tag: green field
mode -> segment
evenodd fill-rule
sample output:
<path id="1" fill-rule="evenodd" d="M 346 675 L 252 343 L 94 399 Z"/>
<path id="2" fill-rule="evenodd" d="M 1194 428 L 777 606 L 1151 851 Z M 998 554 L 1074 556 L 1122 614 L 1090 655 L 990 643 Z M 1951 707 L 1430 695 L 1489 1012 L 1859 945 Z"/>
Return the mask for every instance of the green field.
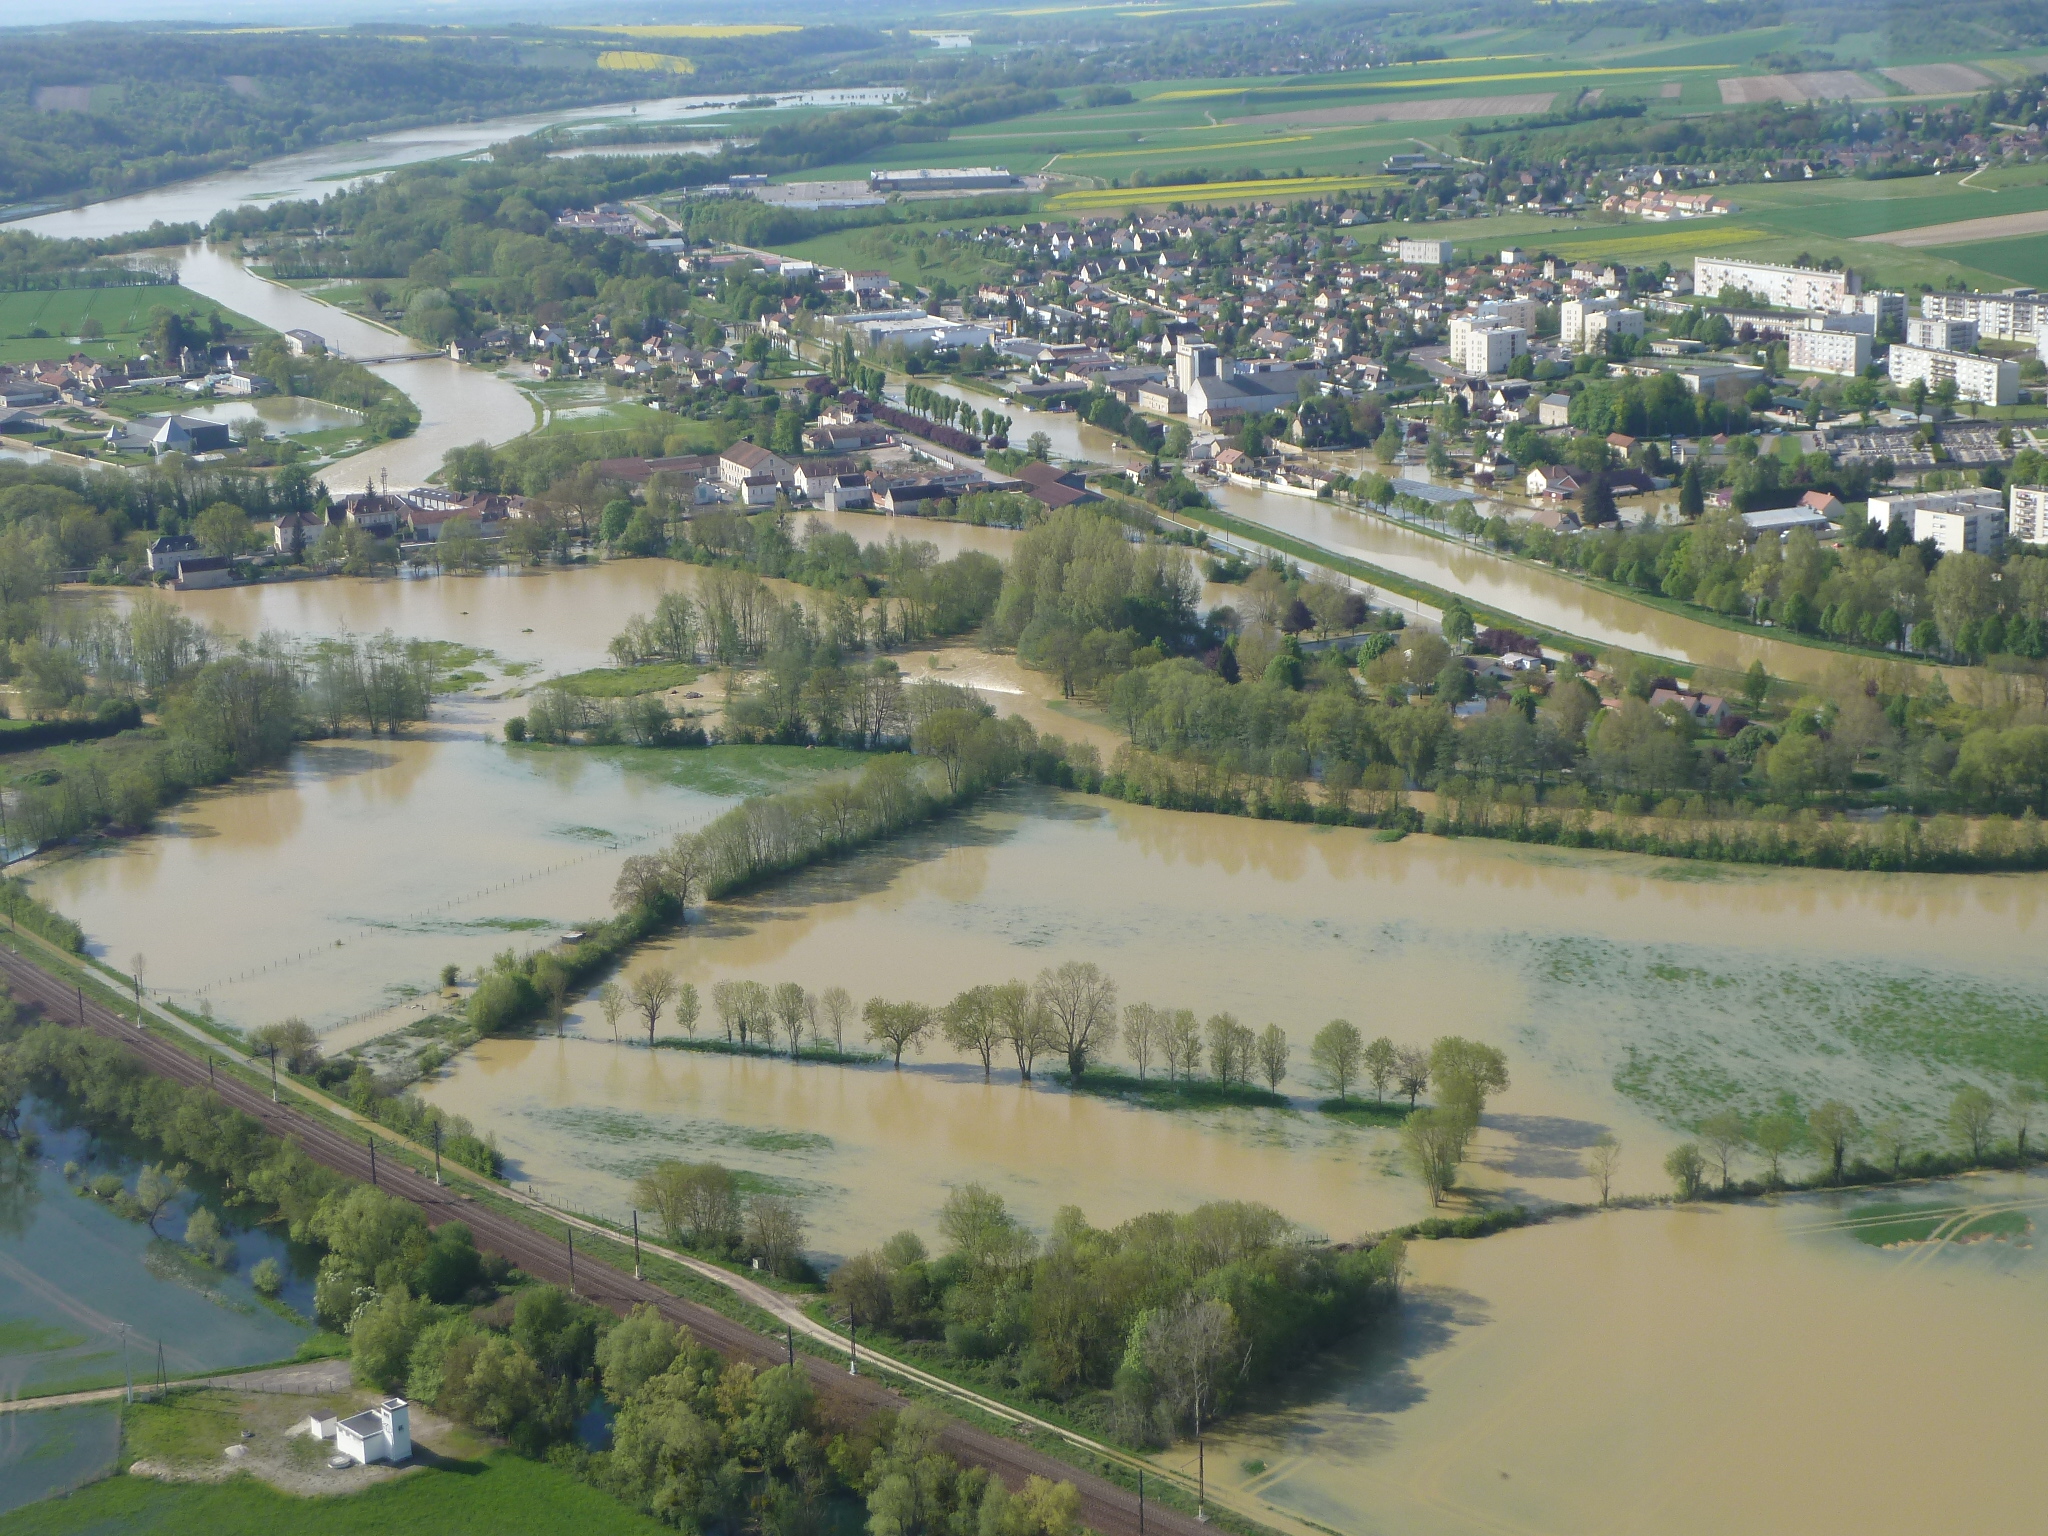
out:
<path id="1" fill-rule="evenodd" d="M 162 306 L 204 319 L 216 311 L 239 332 L 261 331 L 263 327 L 179 286 L 144 286 L 92 289 L 37 290 L 0 292 L 0 363 L 64 359 L 79 351 L 101 360 L 135 356 L 152 310 Z M 105 334 L 102 340 L 83 342 L 75 340 L 85 319 L 97 319 Z"/>
<path id="2" fill-rule="evenodd" d="M 282 1530 L 297 1536 L 392 1536 L 396 1533 L 434 1532 L 449 1536 L 593 1536 L 669 1530 L 562 1472 L 500 1451 L 475 1461 L 443 1461 L 354 1495 L 295 1499 L 245 1476 L 220 1485 L 169 1484 L 121 1475 L 0 1518 L 0 1536 L 181 1536 L 198 1531 L 213 1536 L 274 1536 Z"/>
<path id="3" fill-rule="evenodd" d="M 701 677 L 700 668 L 684 663 L 658 663 L 625 668 L 598 668 L 554 679 L 552 684 L 582 697 L 626 697 L 685 686 Z"/>
<path id="4" fill-rule="evenodd" d="M 1846 1214 L 1860 1243 L 1880 1247 L 1928 1241 L 1946 1225 L 1964 1217 L 1947 1235 L 1950 1241 L 1968 1241 L 1988 1238 L 2009 1239 L 2024 1236 L 2030 1229 L 2030 1219 L 2020 1211 L 1989 1211 L 1969 1217 L 1970 1207 L 1945 1204 L 1882 1202 L 1855 1207 Z"/>

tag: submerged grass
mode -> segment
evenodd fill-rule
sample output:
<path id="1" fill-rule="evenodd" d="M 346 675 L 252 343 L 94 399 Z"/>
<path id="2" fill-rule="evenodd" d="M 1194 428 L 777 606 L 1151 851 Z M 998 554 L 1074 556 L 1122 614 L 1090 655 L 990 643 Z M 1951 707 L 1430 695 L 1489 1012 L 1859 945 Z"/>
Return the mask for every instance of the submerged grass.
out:
<path id="1" fill-rule="evenodd" d="M 1121 1099 L 1160 1109 L 1205 1109 L 1223 1107 L 1289 1108 L 1291 1101 L 1283 1094 L 1248 1083 L 1227 1083 L 1204 1080 L 1174 1080 L 1149 1076 L 1144 1078 L 1111 1069 L 1091 1068 L 1076 1085 L 1065 1071 L 1048 1074 L 1052 1080 L 1077 1092 Z"/>
<path id="2" fill-rule="evenodd" d="M 1998 1090 L 2013 1079 L 2048 1079 L 2048 999 L 2036 987 L 1869 958 L 1758 963 L 1754 954 L 1703 944 L 1640 946 L 1576 937 L 1546 939 L 1502 938 L 1510 962 L 1529 980 L 1534 1017 L 1520 1034 L 1538 1056 L 1547 1053 L 1553 1019 L 1564 1051 L 1589 1019 L 1600 1021 L 1600 1049 L 1617 1090 L 1674 1126 L 1687 1127 L 1722 1106 L 1755 1112 L 1842 1098 L 1868 1116 L 1896 1113 L 1925 1130 L 1936 1127 L 1962 1079 Z"/>
<path id="3" fill-rule="evenodd" d="M 1854 1208 L 1847 1216 L 1860 1224 L 1853 1230 L 1858 1241 L 1871 1246 L 1884 1247 L 1929 1241 L 1945 1226 L 1963 1219 L 1947 1234 L 1952 1242 L 1985 1238 L 2010 1239 L 2025 1236 L 2032 1226 L 2027 1216 L 2020 1211 L 1988 1210 L 1973 1216 L 1967 1206 L 1905 1202 L 1879 1202 Z"/>
<path id="4" fill-rule="evenodd" d="M 580 696 L 609 698 L 626 697 L 685 686 L 702 676 L 701 668 L 685 663 L 657 663 L 623 668 L 596 668 L 555 679 L 553 685 Z"/>

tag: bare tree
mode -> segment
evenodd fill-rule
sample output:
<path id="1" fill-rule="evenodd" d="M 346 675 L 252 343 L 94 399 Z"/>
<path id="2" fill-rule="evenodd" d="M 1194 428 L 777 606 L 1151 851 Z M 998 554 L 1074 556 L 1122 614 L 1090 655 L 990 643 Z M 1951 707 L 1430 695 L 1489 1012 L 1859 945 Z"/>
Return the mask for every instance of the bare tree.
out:
<path id="1" fill-rule="evenodd" d="M 691 899 L 703 882 L 706 860 L 705 848 L 699 835 L 686 833 L 676 836 L 662 855 L 661 872 L 665 894 L 674 901 L 686 920 Z"/>
<path id="2" fill-rule="evenodd" d="M 826 989 L 820 996 L 819 1002 L 826 1023 L 832 1032 L 835 1054 L 844 1055 L 844 1034 L 846 1026 L 853 1018 L 853 999 L 847 989 L 841 986 L 834 986 Z"/>
<path id="3" fill-rule="evenodd" d="M 1040 972 L 1034 991 L 1050 1025 L 1053 1047 L 1067 1057 L 1070 1084 L 1079 1085 L 1091 1055 L 1112 1049 L 1117 1037 L 1116 987 L 1093 962 L 1068 961 L 1056 968 Z"/>
<path id="4" fill-rule="evenodd" d="M 745 1245 L 750 1255 L 772 1273 L 785 1274 L 801 1251 L 805 1234 L 803 1220 L 796 1205 L 785 1197 L 773 1195 L 757 1195 L 748 1202 L 745 1224 Z"/>
<path id="5" fill-rule="evenodd" d="M 1165 1054 L 1170 1077 L 1190 1082 L 1199 1070 L 1202 1053 L 1202 1035 L 1195 1013 L 1189 1009 L 1174 1010 L 1167 1022 Z"/>
<path id="6" fill-rule="evenodd" d="M 655 967 L 643 972 L 630 983 L 630 995 L 633 1007 L 646 1018 L 649 1047 L 654 1046 L 656 1028 L 660 1014 L 675 996 L 677 981 L 674 973 L 665 968 Z"/>
<path id="7" fill-rule="evenodd" d="M 942 1013 L 941 1026 L 945 1040 L 956 1049 L 977 1055 L 983 1063 L 985 1082 L 991 1079 L 993 1054 L 1006 1040 L 1003 1023 L 997 1012 L 994 986 L 982 985 L 961 992 L 947 1004 Z"/>
<path id="8" fill-rule="evenodd" d="M 743 1037 L 742 1022 L 744 1008 L 744 995 L 741 982 L 734 980 L 723 980 L 713 984 L 712 993 L 713 1007 L 729 1044 Z"/>
<path id="9" fill-rule="evenodd" d="M 627 1006 L 626 993 L 615 980 L 607 980 L 597 989 L 596 996 L 597 1001 L 616 1043 L 619 1038 L 619 1021 Z"/>
<path id="10" fill-rule="evenodd" d="M 1409 1097 L 1412 1111 L 1420 1094 L 1428 1088 L 1431 1067 L 1430 1056 L 1426 1051 L 1411 1046 L 1397 1049 L 1393 1078 L 1400 1090 Z"/>
<path id="11" fill-rule="evenodd" d="M 2027 1143 L 2032 1123 L 2038 1110 L 2039 1096 L 2036 1089 L 2030 1084 L 2020 1082 L 2012 1085 L 2005 1097 L 2003 1107 L 2015 1140 L 2015 1164 L 2023 1169 L 2028 1161 Z"/>
<path id="12" fill-rule="evenodd" d="M 784 982 L 775 987 L 772 998 L 773 1015 L 784 1031 L 788 1040 L 790 1059 L 795 1060 L 798 1056 L 808 1016 L 805 990 L 800 983 Z"/>
<path id="13" fill-rule="evenodd" d="M 1991 1095 L 1979 1086 L 1970 1085 L 1959 1090 L 1952 1101 L 1948 1118 L 1951 1135 L 1968 1147 L 1972 1163 L 1981 1162 L 1994 1128 L 1997 1106 Z"/>
<path id="14" fill-rule="evenodd" d="M 1612 1184 L 1620 1159 L 1621 1145 L 1611 1132 L 1602 1131 L 1593 1144 L 1587 1158 L 1590 1173 L 1599 1192 L 1599 1202 L 1604 1208 L 1609 1202 Z"/>
<path id="15" fill-rule="evenodd" d="M 1894 1114 L 1880 1119 L 1870 1127 L 1869 1138 L 1876 1154 L 1889 1169 L 1894 1178 L 1899 1177 L 1904 1157 L 1911 1146 L 1913 1139 L 1902 1117 Z"/>
<path id="16" fill-rule="evenodd" d="M 1199 1437 L 1214 1413 L 1220 1390 L 1242 1368 L 1243 1346 L 1234 1313 L 1227 1303 L 1188 1295 L 1176 1306 L 1158 1309 L 1149 1316 L 1137 1342 L 1140 1357 L 1158 1387 L 1160 1403 L 1172 1422 L 1168 1428 L 1186 1429 Z"/>
<path id="17" fill-rule="evenodd" d="M 899 1070 L 904 1049 L 918 1047 L 933 1027 L 936 1017 L 935 1011 L 928 1005 L 914 1002 L 890 1003 L 880 998 L 870 998 L 863 1010 L 863 1019 L 869 1041 L 885 1042 L 892 1047 L 894 1067 Z"/>
<path id="18" fill-rule="evenodd" d="M 1163 1047 L 1169 1011 L 1146 1003 L 1133 1003 L 1124 1010 L 1123 1042 L 1141 1080 L 1145 1079 L 1153 1056 Z"/>
<path id="19" fill-rule="evenodd" d="M 1861 1131 L 1860 1119 L 1854 1109 L 1839 1100 L 1830 1099 L 1817 1106 L 1809 1115 L 1809 1132 L 1830 1161 L 1830 1176 L 1833 1182 L 1840 1183 L 1843 1177 L 1845 1158 L 1849 1147 Z"/>
<path id="20" fill-rule="evenodd" d="M 700 1016 L 700 997 L 694 983 L 682 982 L 678 989 L 673 1008 L 675 1022 L 685 1034 L 694 1038 Z"/>

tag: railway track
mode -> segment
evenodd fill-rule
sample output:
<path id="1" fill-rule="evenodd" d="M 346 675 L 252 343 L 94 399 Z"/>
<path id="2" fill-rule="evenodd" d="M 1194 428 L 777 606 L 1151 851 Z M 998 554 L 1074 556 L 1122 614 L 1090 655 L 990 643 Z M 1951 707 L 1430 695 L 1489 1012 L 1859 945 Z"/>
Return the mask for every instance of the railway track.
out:
<path id="1" fill-rule="evenodd" d="M 555 1242 L 525 1224 L 442 1185 L 389 1157 L 375 1160 L 369 1146 L 290 1105 L 272 1102 L 264 1093 L 233 1075 L 216 1074 L 184 1048 L 136 1026 L 90 995 L 52 975 L 12 949 L 0 945 L 0 972 L 18 1002 L 33 1005 L 45 1018 L 120 1042 L 156 1075 L 188 1087 L 204 1087 L 325 1167 L 376 1186 L 419 1207 L 431 1225 L 458 1219 L 470 1227 L 480 1248 L 502 1255 L 531 1277 L 571 1288 L 583 1299 L 621 1314 L 644 1302 L 727 1358 L 764 1368 L 788 1363 L 788 1346 L 698 1303 L 687 1300 L 591 1256 L 572 1255 L 568 1241 Z M 1073 1483 L 1081 1496 L 1083 1524 L 1105 1536 L 1195 1536 L 1208 1528 L 1191 1517 L 1147 1501 L 1142 1510 L 1134 1493 L 1015 1440 L 954 1419 L 941 1442 L 960 1462 L 985 1468 L 1015 1487 L 1032 1475 Z M 830 1415 L 847 1421 L 878 1410 L 901 1410 L 909 1400 L 870 1378 L 853 1376 L 832 1361 L 801 1353 L 797 1357 Z"/>

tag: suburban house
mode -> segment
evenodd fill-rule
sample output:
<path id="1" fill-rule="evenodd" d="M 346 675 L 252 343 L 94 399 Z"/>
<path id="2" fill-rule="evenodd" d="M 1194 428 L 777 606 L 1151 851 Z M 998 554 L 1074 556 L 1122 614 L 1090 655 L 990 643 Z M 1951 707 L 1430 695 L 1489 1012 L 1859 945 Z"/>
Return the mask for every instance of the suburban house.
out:
<path id="1" fill-rule="evenodd" d="M 277 553 L 294 556 L 304 552 L 324 532 L 325 520 L 317 516 L 294 513 L 285 513 L 278 517 L 273 524 L 273 544 Z M 151 569 L 157 570 L 153 545 Z"/>
<path id="2" fill-rule="evenodd" d="M 827 510 L 863 510 L 874 506 L 872 491 L 866 477 L 859 473 L 845 473 L 834 477 L 811 494 L 812 499 Z"/>
<path id="3" fill-rule="evenodd" d="M 325 339 L 306 329 L 289 329 L 282 334 L 291 355 L 296 356 L 314 355 L 328 351 Z"/>
<path id="4" fill-rule="evenodd" d="M 1553 465 L 1540 465 L 1530 471 L 1526 480 L 1527 493 L 1533 497 L 1569 498 L 1580 494 L 1583 485 L 1577 474 L 1568 467 Z"/>
<path id="5" fill-rule="evenodd" d="M 408 1460 L 413 1452 L 409 1426 L 409 1404 L 403 1398 L 389 1398 L 371 1409 L 341 1420 L 330 1414 L 315 1414 L 308 1422 L 308 1431 L 319 1440 L 333 1439 L 338 1453 L 363 1466 L 376 1461 L 398 1463 Z"/>
<path id="6" fill-rule="evenodd" d="M 1652 709 L 1659 709 L 1668 705 L 1682 710 L 1697 724 L 1718 730 L 1730 714 L 1726 701 L 1721 697 L 1685 689 L 1655 688 L 1648 701 Z"/>
<path id="7" fill-rule="evenodd" d="M 775 474 L 770 473 L 746 474 L 739 479 L 737 487 L 741 504 L 750 507 L 773 506 L 782 492 L 782 483 Z"/>
<path id="8" fill-rule="evenodd" d="M 1553 393 L 1545 396 L 1538 402 L 1537 413 L 1539 426 L 1548 427 L 1569 425 L 1570 396 L 1562 393 Z"/>
<path id="9" fill-rule="evenodd" d="M 1101 497 L 1086 487 L 1082 472 L 1075 470 L 1062 471 L 1047 463 L 1033 459 L 1021 464 L 1015 472 L 1023 493 L 1037 499 L 1050 510 L 1083 502 L 1099 501 Z"/>
<path id="10" fill-rule="evenodd" d="M 180 558 L 196 558 L 200 552 L 197 539 L 190 534 L 166 534 L 151 542 L 148 553 L 148 567 L 153 575 L 173 570 Z"/>

